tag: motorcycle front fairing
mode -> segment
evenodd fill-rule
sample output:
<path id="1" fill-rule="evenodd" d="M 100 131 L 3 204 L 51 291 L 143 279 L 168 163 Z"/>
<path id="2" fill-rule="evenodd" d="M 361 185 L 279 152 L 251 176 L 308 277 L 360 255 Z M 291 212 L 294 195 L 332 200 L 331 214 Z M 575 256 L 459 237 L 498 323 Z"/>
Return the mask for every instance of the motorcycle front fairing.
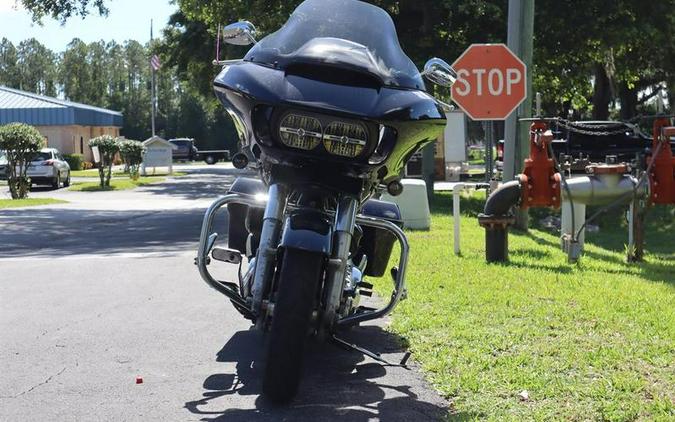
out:
<path id="1" fill-rule="evenodd" d="M 242 147 L 258 159 L 264 153 L 271 162 L 294 165 L 301 163 L 306 166 L 319 159 L 323 168 L 327 161 L 340 164 L 345 171 L 359 176 L 377 173 L 380 184 L 399 179 L 406 160 L 420 147 L 435 140 L 442 132 L 445 124 L 445 115 L 437 101 L 424 91 L 424 84 L 415 66 L 401 50 L 391 18 L 383 10 L 365 3 L 346 0 L 329 1 L 309 0 L 299 6 L 282 28 L 262 40 L 249 51 L 242 62 L 226 66 L 214 81 L 215 93 L 234 118 Z M 358 120 L 367 124 L 376 141 L 371 141 L 366 153 L 353 158 L 320 155 L 313 151 L 304 151 L 284 147 L 279 141 L 274 118 L 285 109 Z"/>

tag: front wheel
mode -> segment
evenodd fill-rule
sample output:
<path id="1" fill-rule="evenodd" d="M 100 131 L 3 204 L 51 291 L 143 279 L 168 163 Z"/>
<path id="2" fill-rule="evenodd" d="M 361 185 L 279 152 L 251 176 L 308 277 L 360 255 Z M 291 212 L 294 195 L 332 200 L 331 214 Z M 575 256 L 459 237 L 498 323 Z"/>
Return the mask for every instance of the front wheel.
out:
<path id="1" fill-rule="evenodd" d="M 207 157 L 206 155 L 205 162 L 209 165 L 213 165 L 216 163 L 216 159 L 214 156 L 210 155 L 208 155 Z"/>
<path id="2" fill-rule="evenodd" d="M 316 298 L 317 287 L 320 283 L 323 269 L 323 254 L 293 249 L 286 249 L 281 263 L 273 315 L 266 353 L 266 364 L 263 381 L 263 393 L 271 402 L 282 403 L 290 401 L 297 392 L 301 375 L 305 340 L 310 330 L 311 318 Z"/>

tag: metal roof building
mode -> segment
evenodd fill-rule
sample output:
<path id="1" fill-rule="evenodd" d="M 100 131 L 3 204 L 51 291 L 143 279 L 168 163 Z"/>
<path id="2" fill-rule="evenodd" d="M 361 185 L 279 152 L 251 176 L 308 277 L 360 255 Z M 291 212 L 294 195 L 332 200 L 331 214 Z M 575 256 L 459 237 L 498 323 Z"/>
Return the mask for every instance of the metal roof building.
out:
<path id="1" fill-rule="evenodd" d="M 6 87 L 0 85 L 0 125 L 15 122 L 25 123 L 36 127 L 46 139 L 48 146 L 57 148 L 66 154 L 77 153 L 83 154 L 86 161 L 91 159 L 91 152 L 87 145 L 88 140 L 99 135 L 107 134 L 118 136 L 123 123 L 122 113 L 102 108 L 36 94 Z"/>
<path id="2" fill-rule="evenodd" d="M 111 110 L 45 96 L 0 86 L 0 125 L 12 122 L 21 122 L 37 126 L 70 125 L 93 126 L 122 126 L 122 113 Z"/>

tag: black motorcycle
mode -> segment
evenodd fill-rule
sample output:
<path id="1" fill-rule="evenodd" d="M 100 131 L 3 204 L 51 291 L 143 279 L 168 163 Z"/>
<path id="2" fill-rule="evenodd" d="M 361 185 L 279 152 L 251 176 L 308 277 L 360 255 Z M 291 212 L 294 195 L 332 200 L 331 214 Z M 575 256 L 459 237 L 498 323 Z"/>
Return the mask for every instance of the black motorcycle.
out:
<path id="1" fill-rule="evenodd" d="M 205 282 L 229 298 L 238 311 L 268 335 L 262 393 L 274 402 L 286 402 L 295 396 L 300 380 L 304 344 L 308 336 L 340 342 L 378 359 L 377 355 L 357 346 L 351 346 L 337 337 L 339 330 L 389 314 L 405 294 L 405 274 L 409 248 L 401 226 L 401 214 L 396 204 L 371 198 L 386 189 L 392 196 L 402 193 L 401 179 L 406 161 L 421 148 L 441 135 L 446 121 L 442 103 L 427 93 L 421 75 L 438 84 L 449 87 L 455 80 L 454 70 L 441 59 L 431 59 L 421 74 L 401 49 L 391 17 L 381 8 L 355 0 L 308 0 L 300 5 L 281 29 L 256 42 L 254 26 L 248 22 L 238 22 L 224 28 L 221 35 L 226 42 L 239 45 L 255 44 L 242 59 L 216 62 L 224 67 L 214 81 L 215 93 L 232 118 L 238 131 L 240 152 L 232 158 L 236 168 L 256 168 L 260 178 L 237 178 L 228 194 L 214 202 L 205 214 L 196 263 Z M 384 275 L 396 240 L 401 245 L 398 265 L 391 269 L 394 287 L 386 305 L 378 309 L 359 305 L 360 295 L 371 295 L 372 287 L 363 277 Z M 228 248 L 215 246 L 218 234 L 211 232 L 216 211 L 226 205 L 229 212 Z M 207 269 L 213 259 L 239 265 L 238 282 L 217 281 Z"/>

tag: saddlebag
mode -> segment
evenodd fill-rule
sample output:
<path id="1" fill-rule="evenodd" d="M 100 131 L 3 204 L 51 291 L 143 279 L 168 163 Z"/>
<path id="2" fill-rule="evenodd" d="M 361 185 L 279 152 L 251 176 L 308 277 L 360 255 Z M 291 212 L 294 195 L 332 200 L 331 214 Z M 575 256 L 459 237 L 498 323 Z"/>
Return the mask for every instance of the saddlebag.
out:
<path id="1" fill-rule="evenodd" d="M 237 250 L 243 254 L 246 254 L 246 244 L 250 232 L 259 233 L 265 208 L 255 208 L 242 204 L 232 203 L 227 205 L 229 215 L 228 226 L 228 248 Z M 242 193 L 250 195 L 263 194 L 267 194 L 267 188 L 262 181 L 257 179 L 244 177 L 239 177 L 235 181 L 227 193 Z"/>
<path id="2" fill-rule="evenodd" d="M 384 275 L 388 265 L 390 257 L 396 238 L 393 234 L 384 229 L 366 226 L 362 226 L 363 235 L 359 245 L 359 251 L 367 256 L 368 261 L 367 266 L 365 271 L 365 275 L 377 277 Z M 364 205 L 361 213 L 366 216 L 380 218 L 390 221 L 401 227 L 403 226 L 401 215 L 398 205 L 391 202 L 373 199 L 369 199 Z"/>

